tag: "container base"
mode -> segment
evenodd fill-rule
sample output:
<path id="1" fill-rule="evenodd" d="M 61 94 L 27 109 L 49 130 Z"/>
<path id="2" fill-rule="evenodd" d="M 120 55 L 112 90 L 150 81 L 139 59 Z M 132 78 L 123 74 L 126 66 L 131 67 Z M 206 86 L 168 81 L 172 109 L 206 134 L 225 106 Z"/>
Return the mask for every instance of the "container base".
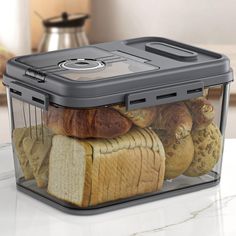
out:
<path id="1" fill-rule="evenodd" d="M 167 198 L 197 191 L 211 187 L 216 186 L 220 181 L 220 177 L 216 172 L 212 172 L 199 178 L 193 177 L 180 176 L 172 181 L 165 181 L 162 190 L 158 192 L 145 194 L 133 197 L 101 204 L 95 206 L 91 206 L 87 208 L 82 208 L 58 199 L 48 194 L 45 189 L 40 189 L 35 185 L 34 181 L 26 181 L 22 178 L 18 181 L 17 185 L 17 189 L 22 192 L 27 194 L 34 198 L 43 202 L 55 208 L 67 213 L 75 215 L 92 215 L 99 214 L 128 207 L 149 202 Z"/>

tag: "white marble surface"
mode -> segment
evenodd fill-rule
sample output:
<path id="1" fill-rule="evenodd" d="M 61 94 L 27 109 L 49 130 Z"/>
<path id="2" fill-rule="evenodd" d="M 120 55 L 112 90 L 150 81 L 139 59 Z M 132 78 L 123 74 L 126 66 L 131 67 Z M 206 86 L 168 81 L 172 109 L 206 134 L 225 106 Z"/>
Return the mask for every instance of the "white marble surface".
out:
<path id="1" fill-rule="evenodd" d="M 87 235 L 98 236 L 103 236 L 107 235 L 111 236 L 124 235 L 150 236 L 154 235 L 167 236 L 225 236 L 236 236 L 236 173 L 235 168 L 236 164 L 235 151 L 236 139 L 227 139 L 225 147 L 222 178 L 220 185 L 209 189 L 193 193 L 145 204 L 95 216 L 88 216 L 84 217 L 68 215 L 50 207 L 22 193 L 16 191 L 13 173 L 13 165 L 10 146 L 0 146 L 0 235 L 7 236 L 48 236 L 62 236 L 66 235 L 73 236 Z"/>

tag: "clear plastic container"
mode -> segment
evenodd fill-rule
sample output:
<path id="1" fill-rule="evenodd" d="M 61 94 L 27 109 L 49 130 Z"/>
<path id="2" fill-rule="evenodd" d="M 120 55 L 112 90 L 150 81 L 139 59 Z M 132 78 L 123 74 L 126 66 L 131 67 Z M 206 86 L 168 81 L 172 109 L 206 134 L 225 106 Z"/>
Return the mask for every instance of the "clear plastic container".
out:
<path id="1" fill-rule="evenodd" d="M 77 105 L 71 98 L 71 106 L 66 105 L 68 96 L 65 100 L 65 105 L 56 103 L 56 99 L 46 95 L 40 90 L 31 89 L 31 85 L 22 87 L 14 81 L 12 85 L 5 78 L 5 83 L 7 87 L 9 108 L 11 116 L 12 132 L 12 137 L 17 185 L 19 189 L 49 204 L 74 214 L 89 214 L 102 212 L 109 209 L 114 209 L 147 201 L 168 197 L 201 189 L 212 186 L 218 183 L 220 179 L 229 90 L 229 82 L 220 83 L 209 86 L 197 87 L 195 83 L 186 85 L 178 84 L 175 93 L 171 85 L 167 90 L 163 88 L 143 91 L 126 96 L 126 100 L 122 102 L 107 103 L 103 105 L 86 107 L 82 102 Z M 140 62 L 144 64 L 142 68 L 153 70 L 153 65 L 146 65 L 142 62 L 138 61 L 131 73 L 143 73 L 143 69 L 138 70 Z M 148 100 L 155 90 L 156 101 Z M 100 68 L 93 77 L 98 77 L 96 81 L 103 79 L 99 76 Z M 37 80 L 38 86 L 47 82 L 47 76 L 45 81 Z M 75 78 L 64 80 L 73 85 Z M 112 70 L 110 66 L 108 70 L 109 76 Z M 63 76 L 68 71 L 62 71 Z M 60 94 L 60 87 L 56 88 Z M 128 58 L 126 63 L 133 59 Z M 73 69 L 70 73 L 76 73 Z M 91 77 L 89 70 L 89 82 Z M 122 74 L 122 68 L 119 73 Z"/>

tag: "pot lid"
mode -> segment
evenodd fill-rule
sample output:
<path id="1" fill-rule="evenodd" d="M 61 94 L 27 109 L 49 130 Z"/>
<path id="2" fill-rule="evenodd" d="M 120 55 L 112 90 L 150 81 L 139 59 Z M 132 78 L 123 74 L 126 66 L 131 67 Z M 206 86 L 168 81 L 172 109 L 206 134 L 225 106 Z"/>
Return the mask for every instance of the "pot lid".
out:
<path id="1" fill-rule="evenodd" d="M 68 12 L 64 12 L 59 16 L 58 16 L 46 19 L 47 20 L 43 20 L 43 25 L 46 27 L 82 27 L 84 24 L 86 19 L 90 17 L 88 16 L 90 15 L 81 13 L 71 14 L 66 13 Z"/>

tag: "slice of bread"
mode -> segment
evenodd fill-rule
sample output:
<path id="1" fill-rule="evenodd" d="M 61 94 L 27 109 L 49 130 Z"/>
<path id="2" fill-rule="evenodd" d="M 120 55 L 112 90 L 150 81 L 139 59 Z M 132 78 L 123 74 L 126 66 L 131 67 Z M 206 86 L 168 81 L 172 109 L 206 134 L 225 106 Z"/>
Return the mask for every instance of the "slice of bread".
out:
<path id="1" fill-rule="evenodd" d="M 91 145 L 83 142 L 79 142 L 75 139 L 69 138 L 65 136 L 59 135 L 55 135 L 53 138 L 51 152 L 50 151 L 49 169 L 49 173 L 48 192 L 58 198 L 77 205 L 82 206 L 87 206 L 90 198 L 91 180 L 92 153 Z"/>

